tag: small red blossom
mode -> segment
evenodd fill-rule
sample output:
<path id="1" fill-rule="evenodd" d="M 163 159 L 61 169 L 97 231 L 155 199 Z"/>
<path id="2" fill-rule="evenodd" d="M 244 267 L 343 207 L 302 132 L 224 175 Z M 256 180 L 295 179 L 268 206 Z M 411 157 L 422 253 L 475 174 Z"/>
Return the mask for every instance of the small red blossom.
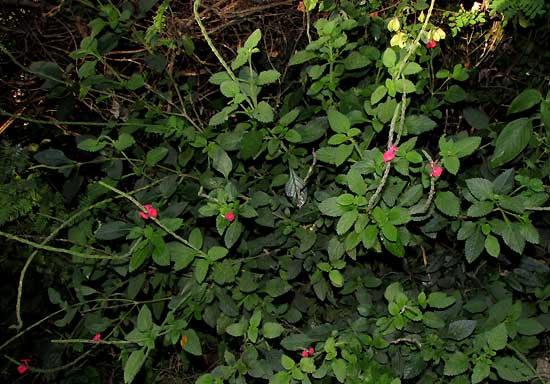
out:
<path id="1" fill-rule="evenodd" d="M 155 218 L 158 216 L 158 212 L 157 211 L 151 204 L 147 204 L 143 207 L 148 211 L 146 212 L 140 211 L 139 213 L 140 217 L 141 217 L 146 220 L 150 218 Z"/>
<path id="2" fill-rule="evenodd" d="M 385 153 L 384 151 L 383 158 L 384 162 L 386 163 L 394 159 L 395 158 L 395 154 L 398 150 L 398 147 L 394 145 L 392 145 Z"/>
<path id="3" fill-rule="evenodd" d="M 309 353 L 309 355 L 313 355 L 315 352 L 314 348 L 310 347 L 308 351 Z"/>
<path id="4" fill-rule="evenodd" d="M 303 357 L 307 357 L 306 358 L 310 355 L 309 354 L 308 350 L 305 350 L 305 349 L 301 352 L 301 356 Z"/>
<path id="5" fill-rule="evenodd" d="M 425 45 L 427 49 L 432 49 L 436 47 L 437 46 L 437 42 L 435 40 L 431 40 Z"/>
<path id="6" fill-rule="evenodd" d="M 431 177 L 438 177 L 442 174 L 444 169 L 442 167 L 436 166 L 434 166 L 430 174 Z"/>
<path id="7" fill-rule="evenodd" d="M 20 365 L 17 367 L 17 371 L 21 374 L 25 373 L 28 369 L 28 365 L 30 361 L 30 359 L 21 359 L 22 365 Z"/>
<path id="8" fill-rule="evenodd" d="M 230 221 L 228 222 L 233 222 L 235 219 L 235 215 L 234 213 L 230 211 L 231 212 L 229 212 L 224 216 L 226 220 Z"/>
<path id="9" fill-rule="evenodd" d="M 98 342 L 102 340 L 101 338 L 101 334 L 100 333 L 96 333 L 92 339 L 92 341 Z"/>
<path id="10" fill-rule="evenodd" d="M 297 7 L 297 10 L 300 12 L 305 12 L 305 5 L 303 1 L 300 1 Z"/>

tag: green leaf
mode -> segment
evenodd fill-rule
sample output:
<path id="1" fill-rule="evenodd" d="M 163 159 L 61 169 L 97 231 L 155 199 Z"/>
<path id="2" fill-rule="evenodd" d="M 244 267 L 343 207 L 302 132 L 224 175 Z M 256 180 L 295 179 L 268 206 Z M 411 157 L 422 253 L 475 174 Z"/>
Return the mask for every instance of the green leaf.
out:
<path id="1" fill-rule="evenodd" d="M 209 263 L 207 260 L 203 259 L 198 259 L 195 265 L 194 271 L 194 275 L 196 280 L 199 284 L 203 282 L 206 277 L 209 267 Z"/>
<path id="2" fill-rule="evenodd" d="M 168 153 L 168 149 L 164 147 L 157 147 L 153 149 L 152 149 L 147 153 L 146 158 L 146 164 L 149 166 L 153 166 L 155 165 L 165 157 Z"/>
<path id="3" fill-rule="evenodd" d="M 198 227 L 193 229 L 189 235 L 188 242 L 196 249 L 201 249 L 203 245 L 203 236 L 201 231 Z"/>
<path id="4" fill-rule="evenodd" d="M 331 282 L 334 286 L 339 288 L 343 286 L 344 282 L 344 278 L 340 271 L 334 269 L 329 272 L 329 278 Z"/>
<path id="5" fill-rule="evenodd" d="M 141 368 L 145 360 L 145 347 L 140 349 L 132 352 L 128 358 L 124 367 L 124 383 L 131 383 Z"/>
<path id="6" fill-rule="evenodd" d="M 446 308 L 455 303 L 456 299 L 454 297 L 450 296 L 443 292 L 434 292 L 429 294 L 428 299 L 428 303 L 431 307 L 441 309 Z"/>
<path id="7" fill-rule="evenodd" d="M 518 254 L 522 254 L 525 246 L 525 238 L 521 235 L 521 230 L 518 223 L 507 223 L 502 234 L 502 237 L 506 245 Z"/>
<path id="8" fill-rule="evenodd" d="M 405 126 L 409 135 L 419 135 L 423 133 L 431 131 L 437 126 L 436 122 L 425 115 L 411 115 L 406 117 Z"/>
<path id="9" fill-rule="evenodd" d="M 194 330 L 190 329 L 189 329 L 182 332 L 182 336 L 184 336 L 187 338 L 187 342 L 183 348 L 183 350 L 184 350 L 189 353 L 196 356 L 202 356 L 202 350 L 200 340 L 197 334 Z"/>
<path id="10" fill-rule="evenodd" d="M 180 242 L 175 241 L 166 244 L 169 251 L 171 260 L 175 263 L 174 266 L 174 271 L 179 271 L 187 267 L 194 259 L 197 255 L 197 251 L 180 243 Z"/>
<path id="11" fill-rule="evenodd" d="M 443 164 L 444 168 L 452 174 L 455 175 L 458 173 L 460 166 L 460 162 L 457 156 L 451 155 L 447 156 L 445 156 L 443 160 Z"/>
<path id="12" fill-rule="evenodd" d="M 329 124 L 331 129 L 337 133 L 341 133 L 345 134 L 350 130 L 351 124 L 349 118 L 345 115 L 333 109 L 329 109 L 327 113 Z"/>
<path id="13" fill-rule="evenodd" d="M 261 86 L 264 85 L 270 84 L 275 82 L 280 78 L 280 74 L 278 71 L 274 70 L 261 71 L 256 81 L 256 84 Z"/>
<path id="14" fill-rule="evenodd" d="M 457 85 L 453 85 L 445 92 L 444 99 L 450 103 L 457 103 L 463 101 L 466 97 L 466 93 L 463 88 Z"/>
<path id="15" fill-rule="evenodd" d="M 455 376 L 463 373 L 467 371 L 469 367 L 469 361 L 468 357 L 463 353 L 458 351 L 447 357 L 445 362 L 444 371 L 444 375 L 449 376 Z"/>
<path id="16" fill-rule="evenodd" d="M 34 157 L 39 163 L 54 167 L 74 163 L 74 161 L 67 158 L 63 152 L 63 151 L 56 149 L 46 149 L 35 154 Z"/>
<path id="17" fill-rule="evenodd" d="M 394 243 L 397 239 L 398 234 L 397 229 L 394 225 L 388 222 L 381 225 L 380 228 L 385 238 Z"/>
<path id="18" fill-rule="evenodd" d="M 274 113 L 272 108 L 266 101 L 262 101 L 258 103 L 257 107 L 253 110 L 252 115 L 253 118 L 261 122 L 266 123 L 272 122 L 274 119 Z"/>
<path id="19" fill-rule="evenodd" d="M 152 314 L 150 310 L 147 305 L 144 304 L 141 308 L 137 318 L 137 327 L 140 332 L 145 332 L 151 329 L 153 324 L 152 321 Z"/>
<path id="20" fill-rule="evenodd" d="M 450 323 L 448 329 L 447 336 L 452 339 L 458 341 L 465 339 L 473 333 L 476 327 L 477 322 L 474 320 L 458 320 Z"/>
<path id="21" fill-rule="evenodd" d="M 455 196 L 453 192 L 448 191 L 442 192 L 441 191 L 436 193 L 435 204 L 438 209 L 445 214 L 452 217 L 457 217 L 460 212 L 460 200 Z"/>
<path id="22" fill-rule="evenodd" d="M 529 367 L 515 357 L 506 356 L 497 359 L 493 365 L 497 372 L 500 377 L 505 380 L 512 382 L 522 382 L 531 380 L 533 377 L 533 373 Z"/>
<path id="23" fill-rule="evenodd" d="M 125 150 L 135 144 L 135 141 L 133 137 L 129 134 L 125 133 L 121 133 L 118 139 L 114 142 L 114 146 L 117 150 L 121 151 Z"/>
<path id="24" fill-rule="evenodd" d="M 465 256 L 468 262 L 468 263 L 472 263 L 482 252 L 484 248 L 485 244 L 485 238 L 478 226 L 474 231 L 472 235 L 466 239 L 465 246 Z"/>
<path id="25" fill-rule="evenodd" d="M 251 33 L 245 42 L 243 48 L 249 50 L 250 50 L 256 47 L 261 39 L 262 35 L 262 31 L 258 28 Z"/>
<path id="26" fill-rule="evenodd" d="M 340 217 L 336 227 L 336 231 L 338 235 L 342 235 L 346 233 L 351 227 L 355 222 L 358 216 L 358 211 L 354 209 L 355 210 L 347 211 Z"/>
<path id="27" fill-rule="evenodd" d="M 220 90 L 223 95 L 229 98 L 233 98 L 239 94 L 240 94 L 240 88 L 238 83 L 239 82 L 231 79 L 228 79 L 220 84 Z"/>
<path id="28" fill-rule="evenodd" d="M 89 138 L 84 140 L 83 140 L 78 143 L 77 146 L 80 149 L 89 152 L 97 152 L 103 149 L 106 146 L 107 142 L 102 140 Z M 51 150 L 46 150 L 49 151 Z M 63 156 L 64 158 L 64 153 Z M 36 159 L 36 154 L 35 157 Z"/>
<path id="29" fill-rule="evenodd" d="M 517 328 L 517 332 L 522 335 L 531 336 L 539 334 L 545 331 L 545 328 L 540 322 L 533 318 L 520 318 L 516 323 Z"/>
<path id="30" fill-rule="evenodd" d="M 145 85 L 145 81 L 142 75 L 138 73 L 135 73 L 131 75 L 126 84 L 126 88 L 131 91 L 136 90 L 144 86 Z"/>
<path id="31" fill-rule="evenodd" d="M 359 196 L 361 196 L 365 194 L 367 190 L 367 185 L 364 180 L 360 172 L 352 168 L 348 173 L 346 178 L 349 189 L 354 193 Z"/>
<path id="32" fill-rule="evenodd" d="M 265 338 L 270 339 L 276 338 L 280 336 L 283 333 L 284 329 L 280 324 L 273 322 L 265 322 L 262 327 L 262 333 Z"/>
<path id="33" fill-rule="evenodd" d="M 494 207 L 494 203 L 490 201 L 477 201 L 468 208 L 467 212 L 467 216 L 472 217 L 482 217 L 487 215 L 493 211 Z"/>
<path id="34" fill-rule="evenodd" d="M 467 122 L 472 128 L 482 130 L 489 128 L 489 116 L 483 111 L 476 108 L 464 108 L 463 113 L 464 117 Z"/>
<path id="35" fill-rule="evenodd" d="M 485 240 L 485 250 L 493 257 L 498 257 L 500 254 L 500 245 L 498 240 L 495 236 L 488 234 Z"/>
<path id="36" fill-rule="evenodd" d="M 233 166 L 231 158 L 228 155 L 219 145 L 215 145 L 211 151 L 208 152 L 213 161 L 212 166 L 218 171 L 223 174 L 225 178 L 227 178 L 232 169 Z"/>
<path id="37" fill-rule="evenodd" d="M 224 241 L 225 245 L 228 249 L 232 247 L 239 239 L 244 229 L 244 227 L 240 222 L 236 221 L 234 221 L 234 222 L 230 224 L 225 233 L 224 237 Z"/>
<path id="38" fill-rule="evenodd" d="M 388 68 L 391 68 L 395 66 L 397 58 L 395 51 L 391 48 L 387 48 L 384 52 L 382 56 L 382 61 L 384 65 Z"/>
<path id="39" fill-rule="evenodd" d="M 331 217 L 337 217 L 341 216 L 346 212 L 338 202 L 338 197 L 330 197 L 330 198 L 323 200 L 319 205 L 319 210 L 324 214 Z"/>
<path id="40" fill-rule="evenodd" d="M 200 376 L 197 380 L 195 384 L 214 384 L 216 383 L 216 379 L 209 373 L 208 373 Z"/>
<path id="41" fill-rule="evenodd" d="M 455 151 L 455 155 L 459 158 L 465 157 L 471 155 L 474 151 L 478 149 L 481 143 L 481 137 L 467 137 L 458 140 L 454 142 Z"/>
<path id="42" fill-rule="evenodd" d="M 394 81 L 396 91 L 400 93 L 412 93 L 416 91 L 416 87 L 413 82 L 407 79 L 398 79 Z"/>
<path id="43" fill-rule="evenodd" d="M 472 371 L 471 382 L 473 384 L 477 384 L 484 380 L 485 379 L 490 375 L 490 365 L 482 361 L 478 361 L 475 365 Z"/>
<path id="44" fill-rule="evenodd" d="M 533 107 L 537 104 L 542 101 L 542 96 L 538 90 L 534 89 L 527 89 L 522 91 L 519 95 L 515 97 L 509 106 L 507 111 L 507 115 L 524 111 L 529 109 Z"/>
<path id="45" fill-rule="evenodd" d="M 302 64 L 312 59 L 317 57 L 317 53 L 312 51 L 300 50 L 302 51 L 298 51 L 290 58 L 288 66 L 289 64 L 289 66 Z"/>
<path id="46" fill-rule="evenodd" d="M 497 351 L 501 350 L 505 348 L 507 344 L 508 334 L 505 324 L 502 323 L 487 332 L 487 342 L 489 346 L 492 350 Z"/>
<path id="47" fill-rule="evenodd" d="M 381 85 L 376 88 L 376 89 L 371 95 L 371 105 L 373 105 L 373 106 L 381 100 L 387 93 L 387 87 L 386 89 L 385 85 Z"/>
<path id="48" fill-rule="evenodd" d="M 491 159 L 490 163 L 493 168 L 499 167 L 511 161 L 512 160 L 525 149 L 531 138 L 532 132 L 532 124 L 530 119 L 526 118 L 520 118 L 508 123 L 500 133 L 495 142 L 495 149 Z"/>
<path id="49" fill-rule="evenodd" d="M 344 163 L 347 159 L 353 152 L 353 145 L 351 144 L 347 145 L 343 144 L 336 147 L 321 147 L 317 152 L 317 157 L 320 161 L 336 165 L 338 166 Z"/>
<path id="50" fill-rule="evenodd" d="M 118 239 L 127 235 L 131 230 L 134 226 L 124 222 L 120 221 L 113 221 L 104 224 L 99 228 L 95 234 L 96 239 L 101 240 L 111 240 Z"/>
<path id="51" fill-rule="evenodd" d="M 491 181 L 481 178 L 474 178 L 470 179 L 466 179 L 466 183 L 469 190 L 476 199 L 481 200 L 487 200 L 492 199 L 494 193 L 493 184 Z"/>
<path id="52" fill-rule="evenodd" d="M 228 249 L 218 246 L 212 246 L 208 251 L 207 255 L 210 262 L 216 261 L 221 259 L 225 257 L 228 253 Z"/>
<path id="53" fill-rule="evenodd" d="M 418 63 L 414 62 L 408 62 L 402 72 L 403 75 L 409 75 L 418 73 L 422 71 L 422 68 Z"/>
<path id="54" fill-rule="evenodd" d="M 245 334 L 248 327 L 246 323 L 242 322 L 238 322 L 240 323 L 235 323 L 230 325 L 226 327 L 226 332 L 230 335 L 236 337 L 240 337 L 244 335 Z"/>
<path id="55" fill-rule="evenodd" d="M 262 146 L 263 140 L 263 133 L 259 131 L 253 130 L 243 135 L 242 140 L 242 144 L 240 149 L 240 153 L 243 160 L 249 159 L 255 156 L 260 150 Z"/>
<path id="56" fill-rule="evenodd" d="M 343 383 L 346 381 L 347 373 L 347 362 L 343 359 L 338 358 L 333 361 L 332 360 L 331 367 L 333 372 L 338 382 Z"/>

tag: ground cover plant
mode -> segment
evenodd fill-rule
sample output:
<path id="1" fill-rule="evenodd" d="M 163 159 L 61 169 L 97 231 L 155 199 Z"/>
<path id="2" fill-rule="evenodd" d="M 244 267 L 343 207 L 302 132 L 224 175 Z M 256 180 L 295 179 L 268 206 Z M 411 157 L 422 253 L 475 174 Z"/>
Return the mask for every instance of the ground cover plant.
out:
<path id="1" fill-rule="evenodd" d="M 548 204 L 550 95 L 542 45 L 549 34 L 545 2 L 532 1 L 444 4 L 434 1 L 286 1 L 260 4 L 139 0 L 135 2 L 70 2 L 3 5 L 5 25 L 15 25 L 23 18 L 36 17 L 35 31 L 68 30 L 59 41 L 45 38 L 31 51 L 15 27 L 1 32 L 3 99 L 0 149 L 2 268 L 2 375 L 9 382 L 103 383 L 107 382 L 288 383 L 546 383 L 550 377 L 550 305 Z"/>

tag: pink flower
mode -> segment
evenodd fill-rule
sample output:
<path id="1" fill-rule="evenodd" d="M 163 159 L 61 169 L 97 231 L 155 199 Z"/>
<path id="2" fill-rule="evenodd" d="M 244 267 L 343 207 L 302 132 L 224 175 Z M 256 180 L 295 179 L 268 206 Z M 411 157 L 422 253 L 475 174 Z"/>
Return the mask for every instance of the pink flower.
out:
<path id="1" fill-rule="evenodd" d="M 436 166 L 432 169 L 432 170 L 430 174 L 431 177 L 438 177 L 442 174 L 444 169 L 442 167 Z"/>
<path id="2" fill-rule="evenodd" d="M 150 204 L 147 204 L 143 206 L 147 211 L 147 213 L 142 211 L 139 212 L 140 217 L 141 217 L 146 220 L 150 218 L 156 218 L 158 214 L 157 210 Z"/>
<path id="3" fill-rule="evenodd" d="M 21 359 L 22 365 L 20 365 L 17 367 L 17 371 L 21 374 L 25 373 L 28 369 L 28 365 L 30 361 L 30 359 Z"/>
<path id="4" fill-rule="evenodd" d="M 235 220 L 235 216 L 233 212 L 231 211 L 229 212 L 224 216 L 226 220 L 230 221 L 228 222 L 233 222 Z"/>
<path id="5" fill-rule="evenodd" d="M 315 352 L 314 348 L 310 347 L 308 351 L 309 353 L 309 355 L 313 355 Z"/>
<path id="6" fill-rule="evenodd" d="M 301 352 L 301 356 L 304 357 L 308 357 L 309 355 L 309 354 L 308 350 L 305 350 L 305 349 Z"/>
<path id="7" fill-rule="evenodd" d="M 426 45 L 425 45 L 427 49 L 432 49 L 436 47 L 437 46 L 437 42 L 434 40 L 429 41 Z"/>
<path id="8" fill-rule="evenodd" d="M 101 341 L 101 335 L 100 333 L 96 333 L 92 339 L 92 341 L 98 342 Z"/>
<path id="9" fill-rule="evenodd" d="M 395 158 L 395 154 L 398 150 L 398 147 L 394 145 L 392 145 L 385 153 L 384 151 L 383 158 L 384 162 L 386 163 L 394 159 Z"/>
<path id="10" fill-rule="evenodd" d="M 444 170 L 442 167 L 438 166 L 437 165 L 437 159 L 435 162 L 427 164 L 427 167 L 432 168 L 433 168 L 429 175 L 432 177 L 440 177 Z"/>

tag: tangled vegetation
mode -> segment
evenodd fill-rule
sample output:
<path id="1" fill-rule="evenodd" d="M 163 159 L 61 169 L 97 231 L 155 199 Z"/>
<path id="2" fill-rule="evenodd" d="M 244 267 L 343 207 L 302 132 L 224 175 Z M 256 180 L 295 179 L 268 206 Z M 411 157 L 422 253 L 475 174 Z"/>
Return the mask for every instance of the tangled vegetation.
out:
<path id="1" fill-rule="evenodd" d="M 550 378 L 550 217 L 548 213 L 550 162 L 550 100 L 546 43 L 550 35 L 547 4 L 537 0 L 466 2 L 458 5 L 426 0 L 389 2 L 349 0 L 179 2 L 175 0 L 105 1 L 69 0 L 56 3 L 0 1 L 5 29 L 1 29 L 2 89 L 0 140 L 0 237 L 2 241 L 2 376 L 8 382 L 27 377 L 35 382 L 76 383 L 136 382 L 257 383 L 546 383 Z"/>

